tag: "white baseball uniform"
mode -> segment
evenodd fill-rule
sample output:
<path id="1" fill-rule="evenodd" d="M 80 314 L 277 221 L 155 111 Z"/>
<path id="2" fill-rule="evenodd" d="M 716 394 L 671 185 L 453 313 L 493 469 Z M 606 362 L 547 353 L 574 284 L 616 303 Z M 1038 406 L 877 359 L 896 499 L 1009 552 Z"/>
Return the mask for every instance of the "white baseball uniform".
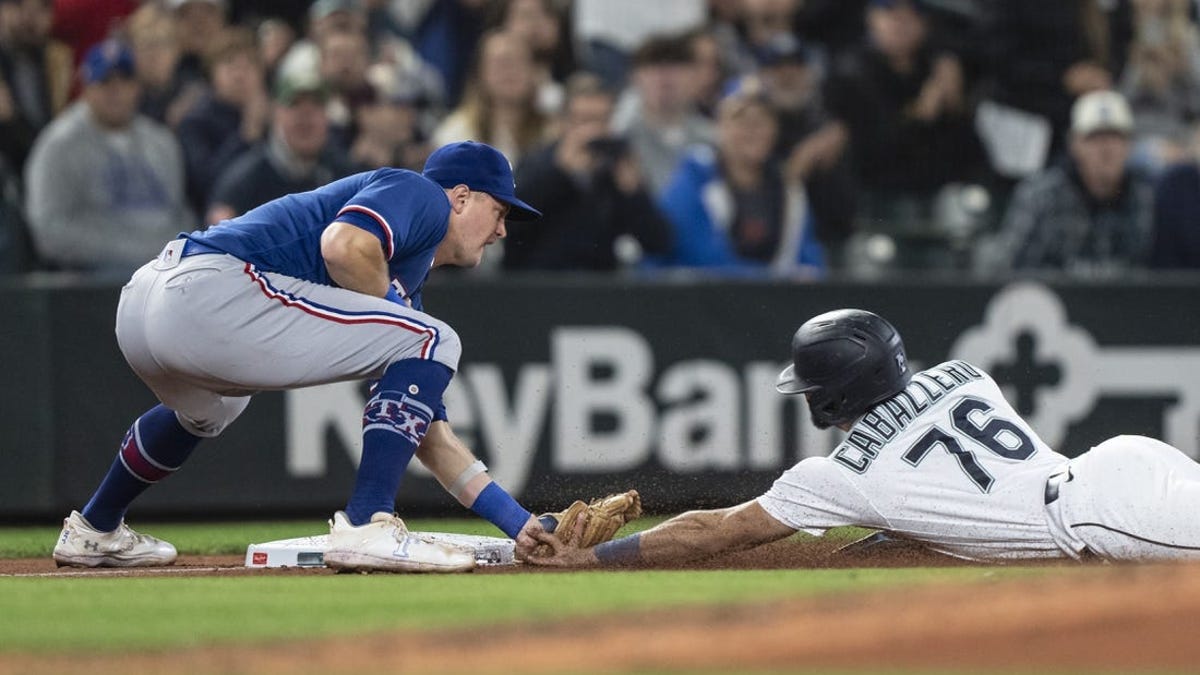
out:
<path id="1" fill-rule="evenodd" d="M 968 363 L 954 360 L 915 374 L 904 392 L 875 406 L 855 424 L 830 456 L 805 459 L 784 473 L 757 502 L 773 517 L 792 528 L 819 535 L 831 527 L 854 525 L 880 529 L 927 544 L 932 550 L 967 559 L 986 560 L 1099 556 L 1111 560 L 1200 558 L 1200 466 L 1168 444 L 1141 436 L 1118 436 L 1071 460 L 1049 448 L 1010 406 L 991 377 Z"/>

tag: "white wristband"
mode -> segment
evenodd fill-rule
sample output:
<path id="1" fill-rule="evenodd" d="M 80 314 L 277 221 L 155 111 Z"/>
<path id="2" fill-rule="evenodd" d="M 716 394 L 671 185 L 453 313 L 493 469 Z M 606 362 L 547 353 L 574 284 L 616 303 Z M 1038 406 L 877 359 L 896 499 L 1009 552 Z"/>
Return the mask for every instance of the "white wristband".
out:
<path id="1" fill-rule="evenodd" d="M 486 465 L 481 460 L 477 460 L 462 471 L 455 479 L 451 485 L 447 487 L 447 491 L 458 500 L 462 502 L 462 494 L 468 483 L 475 477 L 487 471 Z"/>

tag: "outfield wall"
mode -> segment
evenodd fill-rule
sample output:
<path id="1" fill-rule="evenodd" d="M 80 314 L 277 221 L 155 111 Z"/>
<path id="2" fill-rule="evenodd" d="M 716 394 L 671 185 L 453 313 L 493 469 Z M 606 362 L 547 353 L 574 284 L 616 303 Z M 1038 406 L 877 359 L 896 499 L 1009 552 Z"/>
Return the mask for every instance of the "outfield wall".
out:
<path id="1" fill-rule="evenodd" d="M 1194 457 L 1200 456 L 1200 326 L 1195 279 L 1102 285 L 912 283 L 795 285 L 760 282 L 682 283 L 570 278 L 488 281 L 454 278 L 428 287 L 426 307 L 459 330 L 465 345 L 465 360 L 445 399 L 451 420 L 501 482 L 535 508 L 621 488 L 637 487 L 654 512 L 730 503 L 760 494 L 781 471 L 802 457 L 829 452 L 837 439 L 810 427 L 802 401 L 776 396 L 772 386 L 796 325 L 815 313 L 843 306 L 870 308 L 892 319 L 905 337 L 911 360 L 919 366 L 962 357 L 994 373 L 1043 439 L 1071 456 L 1118 432 L 1161 436 Z M 129 423 L 155 400 L 125 366 L 111 329 L 120 284 L 83 284 L 43 279 L 0 287 L 6 317 L 0 339 L 0 518 L 51 517 L 82 504 L 107 468 Z M 356 382 L 290 392 L 261 393 L 224 437 L 204 443 L 185 469 L 139 501 L 142 515 L 308 515 L 330 511 L 343 503 L 352 483 L 365 390 Z M 400 509 L 409 513 L 463 513 L 426 472 L 410 471 L 401 488 Z"/>

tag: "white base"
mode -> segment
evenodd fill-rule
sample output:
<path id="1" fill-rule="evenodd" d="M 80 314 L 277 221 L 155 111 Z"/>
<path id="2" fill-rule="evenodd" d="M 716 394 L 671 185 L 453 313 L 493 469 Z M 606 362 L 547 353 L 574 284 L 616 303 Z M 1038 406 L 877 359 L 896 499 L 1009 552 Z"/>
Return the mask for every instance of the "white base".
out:
<path id="1" fill-rule="evenodd" d="M 328 535 L 317 535 L 248 545 L 244 566 L 254 568 L 301 567 L 324 567 L 323 556 L 328 547 Z M 415 533 L 437 541 L 474 551 L 477 565 L 515 565 L 514 551 L 515 541 L 505 538 L 434 532 Z"/>

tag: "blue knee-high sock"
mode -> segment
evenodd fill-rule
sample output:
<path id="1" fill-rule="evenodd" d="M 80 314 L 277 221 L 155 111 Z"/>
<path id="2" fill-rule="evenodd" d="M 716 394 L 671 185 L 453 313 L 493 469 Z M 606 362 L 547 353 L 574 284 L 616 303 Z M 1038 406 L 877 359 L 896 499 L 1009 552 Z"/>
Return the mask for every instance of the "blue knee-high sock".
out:
<path id="1" fill-rule="evenodd" d="M 160 404 L 148 411 L 136 420 L 126 435 L 117 456 L 97 490 L 81 513 L 92 526 L 101 531 L 116 530 L 133 500 L 151 485 L 165 478 L 178 469 L 190 455 L 202 438 L 187 431 L 179 422 L 172 410 Z"/>
<path id="2" fill-rule="evenodd" d="M 375 512 L 394 512 L 396 494 L 407 466 L 420 443 L 441 404 L 442 396 L 454 372 L 444 364 L 420 359 L 407 359 L 393 364 L 386 370 L 364 412 L 363 425 L 363 450 L 353 493 L 346 508 L 347 517 L 354 526 L 366 523 Z"/>

